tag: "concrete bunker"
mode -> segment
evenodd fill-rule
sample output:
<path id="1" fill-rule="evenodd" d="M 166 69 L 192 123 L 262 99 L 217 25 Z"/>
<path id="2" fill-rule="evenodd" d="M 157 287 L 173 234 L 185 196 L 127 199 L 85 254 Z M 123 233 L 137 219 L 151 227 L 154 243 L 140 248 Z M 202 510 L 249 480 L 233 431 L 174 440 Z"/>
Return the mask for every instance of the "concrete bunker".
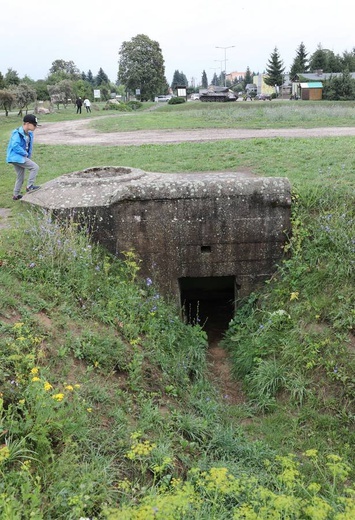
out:
<path id="1" fill-rule="evenodd" d="M 197 278 L 187 277 L 179 279 L 180 297 L 180 305 L 184 319 L 189 323 L 193 324 L 198 323 L 206 330 L 210 339 L 221 334 L 227 327 L 234 314 L 238 288 L 235 277 L 231 276 L 222 276 L 220 277 L 209 277 Z"/>
<path id="2" fill-rule="evenodd" d="M 240 172 L 178 173 L 148 173 L 134 168 L 103 166 L 70 173 L 48 182 L 39 190 L 25 196 L 23 200 L 52 211 L 58 217 L 70 217 L 89 224 L 93 238 L 119 257 L 125 251 L 134 250 L 141 261 L 141 275 L 154 281 L 165 296 L 172 297 L 183 307 L 185 316 L 190 314 L 193 321 L 202 310 L 201 320 L 209 320 L 212 306 L 217 314 L 219 306 L 225 309 L 225 317 L 229 319 L 232 315 L 236 301 L 250 294 L 263 281 L 272 275 L 283 254 L 283 249 L 290 227 L 291 187 L 286 177 L 266 178 Z"/>

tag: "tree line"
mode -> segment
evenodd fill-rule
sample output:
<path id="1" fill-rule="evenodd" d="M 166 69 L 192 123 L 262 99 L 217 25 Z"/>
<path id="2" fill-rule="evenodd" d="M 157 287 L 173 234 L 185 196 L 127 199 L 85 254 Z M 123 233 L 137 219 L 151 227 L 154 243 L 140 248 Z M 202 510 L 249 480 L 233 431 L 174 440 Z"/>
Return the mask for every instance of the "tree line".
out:
<path id="1" fill-rule="evenodd" d="M 27 111 L 30 104 L 36 101 L 52 101 L 59 106 L 60 102 L 65 106 L 78 97 L 93 99 L 94 89 L 100 89 L 100 99 L 105 101 L 109 99 L 112 92 L 119 93 L 120 89 L 118 85 L 111 82 L 101 67 L 95 77 L 90 69 L 88 72 L 81 72 L 73 61 L 66 61 L 62 59 L 58 59 L 53 62 L 46 79 L 34 80 L 27 76 L 20 78 L 17 72 L 10 67 L 4 76 L 0 71 L 0 107 L 5 110 L 6 116 L 14 106 L 19 110 L 19 116 L 23 111 Z"/>
<path id="2" fill-rule="evenodd" d="M 73 61 L 58 59 L 53 62 L 46 79 L 34 81 L 27 76 L 20 79 L 16 71 L 10 68 L 4 76 L 0 71 L 0 107 L 5 110 L 6 115 L 13 106 L 19 107 L 19 115 L 34 101 L 54 100 L 65 105 L 79 96 L 93 100 L 94 88 L 100 89 L 100 100 L 110 100 L 111 93 L 136 95 L 142 101 L 153 100 L 156 95 L 167 93 L 169 88 L 185 85 L 190 93 L 196 89 L 188 85 L 188 81 L 183 71 L 175 70 L 170 86 L 165 76 L 164 58 L 159 43 L 140 33 L 130 40 L 123 42 L 119 51 L 119 63 L 117 81 L 112 83 L 101 67 L 95 77 L 90 70 L 86 73 L 79 70 Z M 323 99 L 355 99 L 355 81 L 349 72 L 355 71 L 355 47 L 350 51 L 345 51 L 341 54 L 337 54 L 319 44 L 315 52 L 310 55 L 307 51 L 303 41 L 297 48 L 289 74 L 290 78 L 307 73 L 321 70 L 325 73 L 335 74 L 323 83 Z M 256 74 L 248 65 L 245 75 L 230 81 L 225 78 L 226 71 L 222 71 L 218 77 L 215 72 L 210 83 L 206 71 L 202 71 L 200 86 L 205 89 L 210 85 L 226 85 L 235 91 L 244 91 L 247 84 L 253 83 L 253 78 Z M 271 53 L 265 69 L 265 82 L 272 86 L 281 86 L 285 80 L 285 66 L 276 46 Z"/>
<path id="3" fill-rule="evenodd" d="M 355 80 L 350 73 L 355 71 L 355 47 L 350 52 L 346 51 L 339 55 L 328 49 L 324 49 L 319 43 L 316 50 L 313 54 L 309 55 L 303 42 L 302 41 L 296 50 L 296 54 L 289 72 L 289 77 L 291 81 L 297 76 L 302 81 L 302 75 L 311 72 L 318 73 L 320 78 L 322 73 L 329 74 L 329 78 L 323 81 L 323 99 L 330 100 L 351 100 L 355 99 Z M 280 86 L 284 84 L 285 80 L 285 68 L 277 47 L 275 47 L 269 58 L 266 68 L 266 72 L 265 83 L 271 86 Z"/>

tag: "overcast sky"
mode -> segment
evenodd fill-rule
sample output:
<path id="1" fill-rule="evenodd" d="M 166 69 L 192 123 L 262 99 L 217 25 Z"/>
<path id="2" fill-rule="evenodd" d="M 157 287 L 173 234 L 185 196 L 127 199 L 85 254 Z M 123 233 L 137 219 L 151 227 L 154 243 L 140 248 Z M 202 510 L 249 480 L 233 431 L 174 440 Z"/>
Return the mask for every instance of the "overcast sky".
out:
<path id="1" fill-rule="evenodd" d="M 16 70 L 21 78 L 26 74 L 35 80 L 45 79 L 54 60 L 73 61 L 80 70 L 86 72 L 90 69 L 95 76 L 101 66 L 112 82 L 117 80 L 119 53 L 122 42 L 130 40 L 138 34 L 144 34 L 160 44 L 165 62 L 166 78 L 171 84 L 175 69 L 185 74 L 190 83 L 193 77 L 196 84 L 200 83 L 204 69 L 210 82 L 215 71 L 218 75 L 225 67 L 225 54 L 227 73 L 234 71 L 245 71 L 247 66 L 254 72 L 263 72 L 270 56 L 276 46 L 288 72 L 291 66 L 299 45 L 303 40 L 307 53 L 312 54 L 319 44 L 337 54 L 352 50 L 355 46 L 354 16 L 355 6 L 351 0 L 338 0 L 333 3 L 317 0 L 243 0 L 177 0 L 170 2 L 151 0 L 137 0 L 129 2 L 114 0 L 80 2 L 76 0 L 32 0 L 18 3 L 6 2 L 0 9 L 0 70 L 4 75 L 9 68 Z M 225 50 L 215 47 L 232 47 Z"/>

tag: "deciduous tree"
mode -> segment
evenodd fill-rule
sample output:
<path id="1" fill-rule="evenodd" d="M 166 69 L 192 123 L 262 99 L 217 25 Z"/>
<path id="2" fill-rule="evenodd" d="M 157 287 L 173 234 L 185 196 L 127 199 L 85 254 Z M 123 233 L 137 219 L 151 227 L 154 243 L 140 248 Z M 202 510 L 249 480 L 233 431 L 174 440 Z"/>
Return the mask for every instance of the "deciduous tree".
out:
<path id="1" fill-rule="evenodd" d="M 20 83 L 20 79 L 18 75 L 17 71 L 13 70 L 12 68 L 8 68 L 8 70 L 6 74 L 4 79 L 5 81 L 5 85 L 8 87 L 13 85 L 17 85 Z"/>
<path id="2" fill-rule="evenodd" d="M 50 72 L 50 74 L 62 73 L 71 78 L 72 79 L 78 79 L 80 76 L 80 72 L 78 68 L 73 61 L 66 61 L 62 59 L 58 59 L 53 62 L 49 72 Z"/>
<path id="3" fill-rule="evenodd" d="M 5 89 L 1 90 L 0 91 L 0 107 L 4 109 L 5 111 L 5 115 L 8 116 L 9 112 L 14 104 L 15 102 L 15 97 L 14 93 L 9 90 Z"/>
<path id="4" fill-rule="evenodd" d="M 61 102 L 65 107 L 68 105 L 69 101 L 73 99 L 74 95 L 73 87 L 73 83 L 69 80 L 64 80 L 54 85 L 49 85 L 47 86 L 50 96 L 52 104 L 56 104 L 58 109 Z"/>
<path id="5" fill-rule="evenodd" d="M 119 69 L 118 78 L 125 85 L 128 90 L 133 92 L 137 89 L 140 89 L 141 96 L 141 100 L 145 100 L 154 99 L 154 95 L 167 91 L 167 81 L 165 77 L 165 69 L 163 55 L 159 43 L 150 39 L 149 37 L 143 34 L 139 34 L 130 40 L 123 43 L 120 49 Z"/>
<path id="6" fill-rule="evenodd" d="M 26 109 L 26 115 L 28 110 L 28 105 L 33 102 L 36 101 L 37 97 L 36 90 L 25 83 L 20 83 L 14 90 L 15 97 L 17 106 L 19 107 L 19 111 L 18 115 L 22 116 L 23 109 Z"/>

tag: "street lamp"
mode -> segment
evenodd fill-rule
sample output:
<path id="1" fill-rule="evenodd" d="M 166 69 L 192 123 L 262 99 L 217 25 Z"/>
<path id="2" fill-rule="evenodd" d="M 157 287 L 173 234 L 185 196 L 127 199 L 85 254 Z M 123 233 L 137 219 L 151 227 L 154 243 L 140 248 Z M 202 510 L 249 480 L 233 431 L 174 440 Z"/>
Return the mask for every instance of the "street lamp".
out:
<path id="1" fill-rule="evenodd" d="M 222 74 L 223 68 L 222 66 L 223 60 L 215 60 L 213 61 L 218 61 L 219 64 L 221 68 L 221 72 L 219 78 L 219 85 L 222 86 L 220 82 L 222 81 Z"/>
<path id="2" fill-rule="evenodd" d="M 227 49 L 233 48 L 235 47 L 234 45 L 232 46 L 222 47 L 216 46 L 216 48 L 221 49 L 225 50 L 224 51 L 225 70 L 225 88 L 226 86 L 226 60 L 227 62 L 226 53 Z"/>

